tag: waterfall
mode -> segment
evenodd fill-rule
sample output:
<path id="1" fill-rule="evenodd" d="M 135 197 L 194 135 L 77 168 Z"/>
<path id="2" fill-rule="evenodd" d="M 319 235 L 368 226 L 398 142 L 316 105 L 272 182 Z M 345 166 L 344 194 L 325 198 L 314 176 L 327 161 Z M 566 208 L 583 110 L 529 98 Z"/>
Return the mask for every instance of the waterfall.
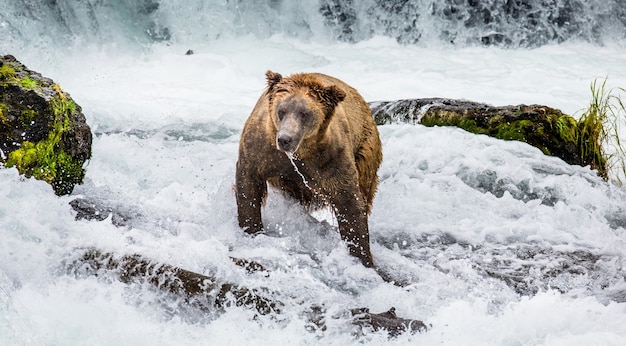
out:
<path id="1" fill-rule="evenodd" d="M 155 42 L 173 42 L 187 44 L 207 43 L 221 38 L 251 35 L 261 39 L 278 34 L 305 40 L 357 42 L 377 36 L 391 37 L 402 44 L 426 46 L 436 44 L 461 46 L 490 45 L 512 48 L 534 47 L 576 40 L 601 45 L 611 42 L 624 42 L 626 38 L 626 0 L 464 0 L 325 0 L 300 2 L 285 0 L 244 1 L 240 0 L 87 0 L 81 1 L 59 0 L 12 0 L 0 3 L 0 51 L 7 52 L 19 44 L 42 48 L 64 47 L 70 44 L 83 44 L 149 45 Z"/>

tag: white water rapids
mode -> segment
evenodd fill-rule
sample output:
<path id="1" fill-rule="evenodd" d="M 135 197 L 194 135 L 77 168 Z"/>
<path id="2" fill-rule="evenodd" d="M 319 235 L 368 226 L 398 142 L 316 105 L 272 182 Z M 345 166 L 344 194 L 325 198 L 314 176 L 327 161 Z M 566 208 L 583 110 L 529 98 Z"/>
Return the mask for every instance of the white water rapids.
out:
<path id="1" fill-rule="evenodd" d="M 608 77 L 608 87 L 626 86 L 626 49 L 618 44 L 596 45 L 584 42 L 550 44 L 535 49 L 483 47 L 407 46 L 379 35 L 356 43 L 308 41 L 276 33 L 264 39 L 247 35 L 196 42 L 154 43 L 141 50 L 106 44 L 72 46 L 58 51 L 46 46 L 1 46 L 1 54 L 13 54 L 28 67 L 54 79 L 81 106 L 94 133 L 93 150 L 85 182 L 69 196 L 56 197 L 46 183 L 20 177 L 15 169 L 0 169 L 0 345 L 301 345 L 390 344 L 501 345 L 626 345 L 626 190 L 598 178 L 588 167 L 571 166 L 523 143 L 470 134 L 459 129 L 413 125 L 380 125 L 384 159 L 379 174 L 381 180 L 369 222 L 375 264 L 403 285 L 391 284 L 350 256 L 332 222 L 316 221 L 295 202 L 271 191 L 262 215 L 269 234 L 250 237 L 238 227 L 233 186 L 240 130 L 265 85 L 264 72 L 269 69 L 285 75 L 313 70 L 335 76 L 357 88 L 367 101 L 430 97 L 460 98 L 497 105 L 544 104 L 574 115 L 591 100 L 589 85 L 595 79 Z M 280 316 L 255 316 L 254 311 L 233 307 L 220 314 L 204 314 L 148 286 L 125 284 L 108 277 L 80 277 L 67 272 L 65 265 L 85 248 L 93 246 L 120 254 L 139 254 L 155 261 L 218 277 L 252 288 L 263 287 L 278 293 L 285 306 Z M 344 313 L 349 308 L 368 307 L 373 312 L 384 312 L 393 306 L 399 316 L 422 320 L 433 326 L 428 332 L 388 339 L 384 331 L 357 336 Z M 75 198 L 87 198 L 115 212 L 103 221 L 74 220 L 76 213 L 68 203 Z M 326 331 L 307 332 L 304 309 L 317 304 L 327 309 Z M 269 275 L 247 274 L 231 262 L 230 256 L 256 260 L 268 268 Z M 184 55 L 190 47 L 196 54 Z"/>

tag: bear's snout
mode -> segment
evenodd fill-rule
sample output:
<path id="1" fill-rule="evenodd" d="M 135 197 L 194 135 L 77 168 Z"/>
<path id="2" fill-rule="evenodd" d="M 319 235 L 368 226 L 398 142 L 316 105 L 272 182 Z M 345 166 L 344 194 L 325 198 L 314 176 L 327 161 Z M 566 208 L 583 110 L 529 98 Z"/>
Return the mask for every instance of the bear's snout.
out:
<path id="1" fill-rule="evenodd" d="M 284 134 L 278 136 L 277 141 L 278 147 L 279 149 L 287 152 L 291 152 L 292 151 L 292 147 L 293 139 L 292 137 Z"/>
<path id="2" fill-rule="evenodd" d="M 300 140 L 300 136 L 292 134 L 279 132 L 276 138 L 276 144 L 278 149 L 287 153 L 294 153 L 298 148 Z"/>
<path id="3" fill-rule="evenodd" d="M 276 135 L 276 145 L 279 150 L 289 153 L 293 153 L 297 150 L 299 145 L 302 138 L 302 126 L 294 117 L 290 116 L 286 116 L 284 120 L 281 122 L 280 126 Z"/>

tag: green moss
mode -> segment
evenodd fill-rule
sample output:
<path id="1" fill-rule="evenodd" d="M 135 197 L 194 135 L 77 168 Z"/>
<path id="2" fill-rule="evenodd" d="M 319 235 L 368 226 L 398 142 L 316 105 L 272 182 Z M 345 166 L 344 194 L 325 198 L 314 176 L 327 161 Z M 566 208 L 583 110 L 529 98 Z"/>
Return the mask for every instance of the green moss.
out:
<path id="1" fill-rule="evenodd" d="M 10 153 L 5 163 L 6 167 L 15 167 L 24 175 L 48 182 L 52 185 L 58 195 L 69 193 L 74 184 L 82 183 L 85 173 L 81 162 L 75 159 L 60 149 L 59 143 L 63 135 L 70 127 L 69 116 L 76 111 L 76 104 L 62 93 L 52 99 L 50 111 L 54 114 L 55 121 L 47 138 L 37 143 L 23 142 L 20 148 Z"/>
<path id="2" fill-rule="evenodd" d="M 441 126 L 449 126 L 449 123 L 448 123 L 441 118 L 434 116 L 429 115 L 425 115 L 421 118 L 420 123 L 423 125 L 428 127 Z"/>
<path id="3" fill-rule="evenodd" d="M 526 142 L 526 131 L 533 128 L 535 126 L 533 122 L 529 120 L 521 120 L 508 123 L 504 122 L 499 123 L 495 128 L 490 131 L 494 137 L 501 139 L 508 140 L 515 140 L 522 141 Z"/>
<path id="4" fill-rule="evenodd" d="M 37 158 L 37 151 L 36 147 L 34 143 L 27 141 L 23 141 L 20 148 L 9 153 L 7 160 L 5 164 L 6 167 L 17 167 L 21 171 L 25 171 L 36 162 Z"/>
<path id="5" fill-rule="evenodd" d="M 457 125 L 455 125 L 469 132 L 479 134 L 486 134 L 488 131 L 478 126 L 476 122 L 475 121 L 471 119 L 462 118 L 457 120 Z"/>
<path id="6" fill-rule="evenodd" d="M 41 95 L 49 95 L 50 89 L 56 91 L 56 95 L 50 99 L 47 110 L 35 110 L 25 105 L 16 105 L 15 114 L 13 108 L 0 102 L 0 127 L 11 124 L 12 127 L 20 127 L 27 128 L 41 117 L 46 126 L 50 129 L 45 138 L 37 142 L 25 141 L 21 143 L 19 148 L 8 153 L 4 163 L 4 167 L 16 167 L 21 174 L 51 183 L 56 195 L 69 194 L 76 184 L 82 183 L 85 173 L 82 160 L 75 159 L 68 153 L 64 151 L 64 145 L 62 141 L 71 129 L 71 118 L 77 111 L 79 107 L 65 94 L 57 84 L 50 85 L 33 77 L 28 73 L 21 73 L 22 67 L 0 62 L 0 88 L 5 88 L 9 85 L 15 85 L 27 90 L 34 90 Z M 18 119 L 7 120 L 11 108 L 11 115 L 18 115 Z M 44 94 L 40 88 L 48 89 Z"/>
<path id="7" fill-rule="evenodd" d="M 3 64 L 0 68 L 0 80 L 6 80 L 13 79 L 15 76 L 16 72 L 14 68 L 7 64 Z"/>
<path id="8" fill-rule="evenodd" d="M 444 110 L 439 110 L 434 114 L 430 114 L 424 115 L 420 121 L 422 125 L 430 127 L 435 126 L 454 126 L 459 127 L 469 132 L 480 134 L 484 134 L 488 132 L 483 128 L 477 125 L 476 121 L 471 119 L 462 117 L 457 114 L 453 112 L 449 112 Z"/>
<path id="9" fill-rule="evenodd" d="M 3 124 L 7 125 L 8 124 L 8 120 L 6 116 L 8 113 L 8 109 L 5 104 L 0 102 L 0 123 Z"/>
<path id="10" fill-rule="evenodd" d="M 33 110 L 29 109 L 25 109 L 21 111 L 20 118 L 21 123 L 25 126 L 28 126 L 33 122 L 37 115 L 37 112 Z"/>
<path id="11" fill-rule="evenodd" d="M 501 139 L 523 141 L 538 148 L 546 154 L 560 157 L 570 164 L 588 165 L 597 171 L 599 176 L 612 180 L 621 185 L 626 179 L 626 148 L 621 144 L 620 134 L 626 123 L 626 89 L 620 88 L 606 89 L 606 79 L 601 83 L 596 80 L 591 84 L 592 100 L 578 120 L 555 109 L 541 106 L 520 106 L 516 108 L 510 107 L 503 111 L 486 108 L 453 108 L 449 110 L 433 107 L 424 114 L 419 123 L 426 126 L 455 126 L 476 134 L 484 134 Z"/>
<path id="12" fill-rule="evenodd" d="M 463 129 L 469 132 L 477 134 L 486 134 L 500 139 L 526 141 L 526 135 L 527 131 L 532 131 L 536 124 L 529 120 L 521 120 L 510 122 L 505 122 L 501 116 L 495 116 L 490 118 L 486 126 L 482 127 L 473 119 L 467 118 L 453 112 L 440 111 L 436 114 L 422 117 L 421 123 L 426 126 L 455 126 Z"/>
<path id="13" fill-rule="evenodd" d="M 26 77 L 19 80 L 19 84 L 24 88 L 29 89 L 34 89 L 38 87 L 38 82 L 32 78 Z"/>
<path id="14" fill-rule="evenodd" d="M 506 109 L 512 113 L 505 115 L 492 112 L 494 111 L 482 112 L 478 108 L 463 112 L 435 109 L 430 113 L 425 114 L 421 119 L 421 123 L 426 126 L 455 126 L 476 134 L 483 134 L 500 139 L 521 141 L 537 147 L 546 155 L 563 155 L 566 145 L 559 144 L 566 141 L 573 149 L 577 144 L 577 124 L 575 119 L 556 110 L 547 107 L 541 108 L 534 106 L 524 107 L 517 109 Z M 576 158 L 573 163 L 578 162 Z"/>
<path id="15" fill-rule="evenodd" d="M 548 121 L 551 127 L 562 140 L 572 143 L 577 143 L 578 129 L 578 124 L 575 119 L 567 115 L 561 114 L 552 117 L 548 117 Z"/>
<path id="16" fill-rule="evenodd" d="M 73 100 L 69 99 L 63 94 L 62 93 L 60 97 L 51 99 L 51 105 L 52 105 L 55 116 L 68 116 L 76 112 L 77 106 Z"/>
<path id="17" fill-rule="evenodd" d="M 3 85 L 4 84 L 17 84 L 26 89 L 35 89 L 39 86 L 39 82 L 27 75 L 27 76 L 20 77 L 17 72 L 21 71 L 10 65 L 5 63 L 0 68 L 0 81 L 4 81 Z"/>

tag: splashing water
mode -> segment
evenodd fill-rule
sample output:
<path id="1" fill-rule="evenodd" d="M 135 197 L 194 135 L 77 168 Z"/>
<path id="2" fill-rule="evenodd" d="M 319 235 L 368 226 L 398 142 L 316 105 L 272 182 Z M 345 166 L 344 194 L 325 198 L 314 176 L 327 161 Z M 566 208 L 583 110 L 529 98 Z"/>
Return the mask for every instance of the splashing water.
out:
<path id="1" fill-rule="evenodd" d="M 296 172 L 301 177 L 303 182 L 305 186 L 315 194 L 317 194 L 315 190 L 309 185 L 308 181 L 298 168 L 294 160 L 297 160 L 297 158 L 293 153 L 285 152 Z"/>

